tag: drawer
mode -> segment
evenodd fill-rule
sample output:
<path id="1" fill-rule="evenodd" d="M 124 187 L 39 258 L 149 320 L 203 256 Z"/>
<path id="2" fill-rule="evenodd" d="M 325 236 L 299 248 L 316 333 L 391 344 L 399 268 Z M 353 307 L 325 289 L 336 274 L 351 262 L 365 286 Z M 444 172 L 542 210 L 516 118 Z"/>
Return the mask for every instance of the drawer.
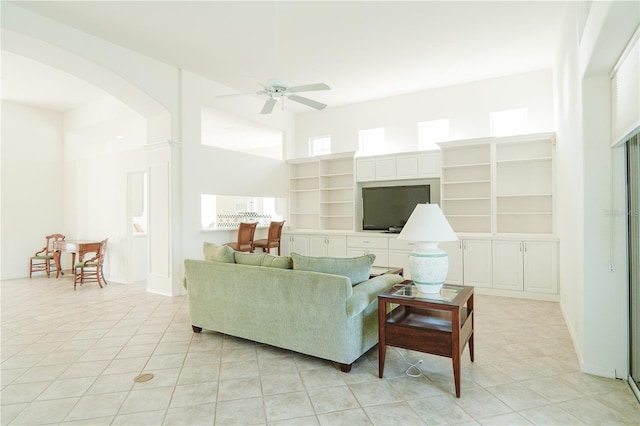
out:
<path id="1" fill-rule="evenodd" d="M 388 237 L 368 236 L 349 236 L 347 240 L 347 246 L 350 247 L 373 248 L 376 249 L 388 249 Z"/>
<path id="2" fill-rule="evenodd" d="M 413 241 L 403 240 L 402 240 L 395 238 L 390 238 L 389 241 L 389 249 L 394 250 L 404 250 L 411 251 L 416 248 L 417 243 Z"/>

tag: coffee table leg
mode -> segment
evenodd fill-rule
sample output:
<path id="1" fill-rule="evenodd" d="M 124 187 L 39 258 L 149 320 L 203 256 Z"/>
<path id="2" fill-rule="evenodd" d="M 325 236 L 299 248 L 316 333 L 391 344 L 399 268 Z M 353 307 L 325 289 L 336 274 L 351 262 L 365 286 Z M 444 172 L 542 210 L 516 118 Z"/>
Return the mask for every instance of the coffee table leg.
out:
<path id="1" fill-rule="evenodd" d="M 460 356 L 458 352 L 457 356 L 454 352 L 452 359 L 454 378 L 455 389 L 456 397 L 460 399 Z"/>
<path id="2" fill-rule="evenodd" d="M 471 334 L 470 336 L 468 346 L 469 344 L 470 359 L 473 363 L 474 359 L 474 315 L 474 303 L 473 294 L 472 294 L 467 302 L 467 307 L 471 313 Z"/>

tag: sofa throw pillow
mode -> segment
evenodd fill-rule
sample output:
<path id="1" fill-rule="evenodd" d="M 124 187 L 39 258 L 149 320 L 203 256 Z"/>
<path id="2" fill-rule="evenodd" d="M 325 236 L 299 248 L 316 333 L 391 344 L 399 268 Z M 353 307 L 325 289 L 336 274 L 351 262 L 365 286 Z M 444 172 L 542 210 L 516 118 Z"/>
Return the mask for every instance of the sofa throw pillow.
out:
<path id="1" fill-rule="evenodd" d="M 375 254 L 369 254 L 359 257 L 345 258 L 323 257 L 314 257 L 304 256 L 297 253 L 291 253 L 293 264 L 293 269 L 318 272 L 344 276 L 350 279 L 352 286 L 369 279 L 370 270 L 375 258 Z"/>
<path id="2" fill-rule="evenodd" d="M 221 246 L 208 242 L 204 242 L 203 247 L 203 252 L 205 260 L 210 261 L 215 261 L 227 263 L 235 263 L 234 252 L 232 248 L 228 246 Z"/>
<path id="3" fill-rule="evenodd" d="M 235 252 L 235 263 L 239 264 L 255 266 L 261 266 L 263 258 L 264 258 L 265 254 L 263 253 L 260 254 L 256 253 L 239 252 Z"/>
<path id="4" fill-rule="evenodd" d="M 293 263 L 291 257 L 287 256 L 276 256 L 268 254 L 265 254 L 261 265 L 262 266 L 285 269 L 293 269 Z"/>

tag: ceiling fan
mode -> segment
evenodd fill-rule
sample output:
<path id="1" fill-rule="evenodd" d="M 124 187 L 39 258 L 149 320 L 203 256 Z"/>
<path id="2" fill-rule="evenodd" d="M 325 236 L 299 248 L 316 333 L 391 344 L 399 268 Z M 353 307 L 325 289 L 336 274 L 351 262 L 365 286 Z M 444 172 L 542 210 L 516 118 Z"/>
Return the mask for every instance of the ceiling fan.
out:
<path id="1" fill-rule="evenodd" d="M 327 105 L 317 101 L 298 95 L 298 93 L 313 91 L 330 90 L 330 87 L 324 83 L 309 84 L 290 87 L 286 81 L 275 78 L 269 81 L 266 85 L 259 83 L 264 89 L 257 92 L 242 93 L 218 96 L 218 97 L 241 96 L 239 95 L 255 94 L 268 97 L 260 113 L 263 114 L 268 114 L 272 112 L 277 102 L 286 98 L 313 108 L 317 110 L 324 109 Z"/>
<path id="2" fill-rule="evenodd" d="M 311 91 L 330 90 L 330 87 L 324 83 L 309 84 L 290 87 L 287 82 L 278 78 L 277 67 L 279 55 L 279 2 L 276 0 L 275 5 L 275 47 L 274 62 L 276 65 L 276 77 L 270 80 L 266 85 L 261 83 L 259 84 L 264 88 L 254 94 L 268 97 L 260 113 L 263 114 L 270 114 L 278 101 L 282 101 L 282 105 L 284 110 L 284 99 L 287 98 L 295 102 L 300 103 L 315 109 L 320 110 L 325 109 L 327 105 L 317 101 L 298 95 L 298 93 Z M 246 93 L 226 95 L 231 96 L 242 95 Z M 253 94 L 255 92 L 251 92 L 247 94 Z M 218 97 L 225 97 L 224 95 Z"/>
<path id="3" fill-rule="evenodd" d="M 263 85 L 264 90 L 258 92 L 257 95 L 264 95 L 269 96 L 261 111 L 261 114 L 267 114 L 271 113 L 276 103 L 280 100 L 286 98 L 291 100 L 308 106 L 318 110 L 324 109 L 326 105 L 322 103 L 296 94 L 303 92 L 325 90 L 330 90 L 330 87 L 324 83 L 319 83 L 311 84 L 289 87 L 285 81 L 277 79 L 272 79 L 267 85 Z"/>

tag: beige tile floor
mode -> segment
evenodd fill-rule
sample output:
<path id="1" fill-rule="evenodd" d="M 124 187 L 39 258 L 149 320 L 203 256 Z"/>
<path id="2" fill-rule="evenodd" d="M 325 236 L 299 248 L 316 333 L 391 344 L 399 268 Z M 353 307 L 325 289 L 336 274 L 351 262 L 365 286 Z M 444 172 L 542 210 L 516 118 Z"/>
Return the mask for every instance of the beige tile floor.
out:
<path id="1" fill-rule="evenodd" d="M 377 378 L 377 347 L 358 360 L 350 374 L 341 373 L 332 363 L 283 350 L 211 332 L 193 334 L 190 325 L 186 297 L 169 298 L 146 293 L 143 286 L 110 284 L 102 290 L 92 283 L 73 291 L 70 278 L 52 279 L 36 278 L 0 282 L 2 331 L 1 350 L 1 425 L 63 424 L 68 425 L 319 425 L 425 425 L 448 424 L 479 425 L 640 425 L 640 406 L 624 381 L 582 375 L 557 303 L 552 303 L 476 295 L 476 363 L 470 363 L 467 349 L 464 354 L 461 399 L 455 399 L 450 359 L 401 350 L 389 349 L 384 380 Z M 411 377 L 405 373 L 409 365 L 405 358 L 412 362 L 422 360 L 420 377 Z M 149 382 L 134 383 L 133 378 L 142 372 L 155 375 Z"/>

